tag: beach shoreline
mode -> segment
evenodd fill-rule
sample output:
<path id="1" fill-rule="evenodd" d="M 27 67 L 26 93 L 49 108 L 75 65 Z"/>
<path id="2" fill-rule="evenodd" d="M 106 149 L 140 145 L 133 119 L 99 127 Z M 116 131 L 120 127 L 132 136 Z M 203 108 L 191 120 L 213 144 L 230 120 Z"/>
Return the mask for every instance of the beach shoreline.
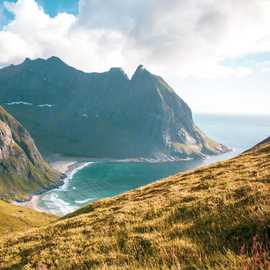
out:
<path id="1" fill-rule="evenodd" d="M 51 167 L 60 172 L 66 175 L 63 185 L 59 187 L 66 185 L 67 183 L 65 180 L 69 180 L 71 175 L 72 175 L 77 172 L 79 168 L 82 168 L 86 166 L 89 162 L 84 161 L 84 162 L 76 160 L 70 160 L 66 159 L 68 160 L 62 160 L 54 161 L 50 162 Z M 41 212 L 48 212 L 43 209 L 44 208 L 39 207 L 38 203 L 40 198 L 45 192 L 41 193 L 43 194 L 38 195 L 36 194 L 31 196 L 29 200 L 24 202 L 14 202 L 14 204 L 18 205 L 34 210 Z"/>
<path id="2" fill-rule="evenodd" d="M 81 162 L 73 160 L 61 160 L 59 161 L 55 161 L 50 163 L 51 167 L 59 172 L 67 175 L 73 170 L 80 166 L 83 162 Z"/>
<path id="3" fill-rule="evenodd" d="M 83 158 L 69 157 L 65 157 L 58 155 L 53 155 L 47 159 L 51 167 L 61 173 L 67 175 L 64 179 L 64 183 L 56 189 L 66 188 L 70 180 L 77 172 L 92 163 L 96 162 L 97 160 Z M 51 190 L 47 190 L 39 194 L 34 194 L 29 197 L 29 200 L 22 202 L 18 202 L 14 201 L 13 203 L 30 209 L 35 210 L 40 212 L 49 213 L 46 209 L 42 208 L 39 204 L 41 197 Z M 99 159 L 103 161 L 120 162 L 135 162 L 133 163 L 147 162 L 152 163 L 152 160 L 147 160 L 138 158 L 140 159 L 127 159 L 123 160 L 119 159 Z M 163 162 L 160 159 L 159 162 Z"/>
<path id="4" fill-rule="evenodd" d="M 61 173 L 66 175 L 63 184 L 56 188 L 57 189 L 66 189 L 68 186 L 70 181 L 76 173 L 92 163 L 97 162 L 97 160 L 93 160 L 84 158 L 80 158 L 64 157 L 56 156 L 48 160 L 51 167 Z M 20 202 L 13 202 L 15 204 L 41 212 L 49 213 L 49 211 L 40 206 L 40 202 L 45 195 L 45 194 L 55 189 L 52 189 L 43 192 L 39 194 L 33 194 L 28 201 Z M 103 159 L 103 161 L 116 162 L 120 162 L 125 163 L 123 162 L 136 163 L 145 162 L 146 160 L 137 159 L 115 160 L 107 159 Z M 212 160 L 210 157 L 203 162 L 202 162 L 201 166 L 205 166 L 214 162 L 218 162 L 220 160 Z M 181 160 L 187 162 L 190 160 Z M 153 163 L 150 161 L 148 160 L 149 163 Z M 229 152 L 233 153 L 234 151 Z M 221 160 L 223 159 L 221 156 Z"/>

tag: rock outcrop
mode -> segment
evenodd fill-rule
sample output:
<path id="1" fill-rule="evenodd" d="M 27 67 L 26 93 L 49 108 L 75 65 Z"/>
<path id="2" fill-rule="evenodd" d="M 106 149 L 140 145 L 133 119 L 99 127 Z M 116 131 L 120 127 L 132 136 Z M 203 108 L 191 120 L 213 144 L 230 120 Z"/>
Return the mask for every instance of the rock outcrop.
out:
<path id="1" fill-rule="evenodd" d="M 12 199 L 15 200 L 23 200 L 28 198 L 31 194 L 43 191 L 56 186 L 62 183 L 61 179 L 62 175 L 52 169 L 42 157 L 30 135 L 27 130 L 1 107 L 0 108 L 0 198 L 8 200 Z"/>

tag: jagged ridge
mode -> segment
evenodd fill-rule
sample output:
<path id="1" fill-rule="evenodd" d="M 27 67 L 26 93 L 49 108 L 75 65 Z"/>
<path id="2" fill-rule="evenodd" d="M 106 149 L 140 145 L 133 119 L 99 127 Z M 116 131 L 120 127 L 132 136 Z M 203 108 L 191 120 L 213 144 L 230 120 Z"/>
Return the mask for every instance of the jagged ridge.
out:
<path id="1" fill-rule="evenodd" d="M 55 153 L 102 158 L 136 158 L 140 157 L 161 159 L 180 158 L 196 158 L 228 151 L 226 147 L 213 141 L 200 131 L 193 121 L 191 109 L 162 78 L 147 71 L 143 66 L 139 66 L 130 80 L 121 68 L 112 68 L 109 72 L 99 73 L 84 73 L 69 66 L 56 57 L 46 59 L 27 60 L 20 65 L 8 67 L 0 70 L 0 83 L 1 87 L 0 96 L 1 104 L 11 112 L 31 133 L 43 153 L 48 154 Z"/>

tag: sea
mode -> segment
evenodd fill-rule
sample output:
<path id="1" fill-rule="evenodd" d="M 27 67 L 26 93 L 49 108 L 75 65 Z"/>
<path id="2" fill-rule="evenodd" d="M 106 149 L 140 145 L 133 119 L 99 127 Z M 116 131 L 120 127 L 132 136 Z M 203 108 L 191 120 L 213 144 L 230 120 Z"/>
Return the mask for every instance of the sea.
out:
<path id="1" fill-rule="evenodd" d="M 248 115 L 232 115 L 194 114 L 194 122 L 210 137 L 223 144 L 231 148 L 231 152 L 214 157 L 210 157 L 203 161 L 196 161 L 192 160 L 173 162 L 160 162 L 160 163 L 125 161 L 93 161 L 86 163 L 72 171 L 68 176 L 63 186 L 40 195 L 37 203 L 39 208 L 44 211 L 61 216 L 69 213 L 85 205 L 100 199 L 111 197 L 122 193 L 148 184 L 181 171 L 185 171 L 218 161 L 231 158 L 250 148 L 264 139 L 270 136 L 270 116 Z"/>

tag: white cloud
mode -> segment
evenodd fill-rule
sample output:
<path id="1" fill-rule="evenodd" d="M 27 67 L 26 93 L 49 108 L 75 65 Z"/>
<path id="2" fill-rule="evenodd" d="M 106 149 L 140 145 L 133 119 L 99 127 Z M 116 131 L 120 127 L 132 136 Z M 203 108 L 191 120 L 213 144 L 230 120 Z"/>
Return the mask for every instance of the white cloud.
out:
<path id="1" fill-rule="evenodd" d="M 247 53 L 270 50 L 268 35 L 270 24 L 269 14 L 270 10 L 270 3 L 266 0 L 229 0 L 225 1 L 207 0 L 174 0 L 168 1 L 158 0 L 129 0 L 125 1 L 117 0 L 100 1 L 96 0 L 80 0 L 80 12 L 78 23 L 84 27 L 91 29 L 110 31 L 112 30 L 120 32 L 125 38 L 124 51 L 125 59 L 129 60 L 131 64 L 135 62 L 141 62 L 162 73 L 177 73 L 182 76 L 204 76 L 209 77 L 237 75 L 241 76 L 245 73 L 250 73 L 247 69 L 223 67 L 220 63 L 224 58 L 236 56 Z"/>
<path id="2" fill-rule="evenodd" d="M 267 61 L 260 62 L 256 64 L 256 69 L 261 72 L 263 73 L 266 72 L 270 72 L 270 62 L 269 60 L 265 60 Z"/>
<path id="3" fill-rule="evenodd" d="M 142 64 L 155 73 L 160 74 L 182 90 L 179 94 L 188 100 L 193 109 L 208 111 L 237 111 L 241 110 L 241 102 L 245 96 L 245 105 L 242 109 L 246 111 L 251 108 L 270 112 L 267 106 L 259 104 L 261 98 L 265 95 L 264 101 L 270 99 L 266 85 L 270 83 L 268 79 L 269 64 L 248 67 L 243 65 L 227 66 L 223 65 L 225 58 L 236 59 L 246 54 L 254 54 L 262 52 L 270 52 L 270 0 L 228 0 L 224 1 L 210 0 L 108 0 L 104 1 L 96 0 L 80 0 L 79 12 L 77 16 L 63 12 L 54 17 L 50 17 L 34 0 L 17 0 L 16 4 L 6 1 L 5 7 L 14 14 L 14 19 L 0 30 L 0 66 L 22 62 L 25 57 L 32 58 L 58 56 L 71 65 L 86 71 L 104 71 L 113 66 L 122 66 L 130 75 L 138 65 Z M 248 84 L 244 80 L 244 76 L 251 78 Z M 243 95 L 248 87 L 250 94 Z M 255 100 L 259 105 L 254 106 Z M 221 100 L 226 100 L 223 105 Z"/>
<path id="4" fill-rule="evenodd" d="M 270 25 L 270 3 L 266 0 L 229 0 L 225 1 L 205 0 L 173 0 L 169 1 L 159 0 L 109 0 L 105 1 L 95 0 L 80 0 L 80 7 L 78 16 L 60 12 L 56 17 L 49 17 L 34 0 L 19 0 L 15 3 L 6 2 L 5 7 L 15 15 L 15 19 L 5 26 L 0 33 L 0 65 L 22 61 L 24 57 L 36 58 L 56 55 L 62 58 L 70 64 L 87 71 L 102 71 L 114 66 L 121 66 L 130 72 L 141 62 L 155 72 L 165 74 L 174 74 L 179 76 L 214 77 L 238 75 L 242 76 L 248 74 L 252 71 L 244 67 L 232 68 L 223 66 L 221 62 L 224 58 L 236 56 L 247 53 L 270 50 L 270 38 L 268 34 Z"/>
<path id="5" fill-rule="evenodd" d="M 0 31 L 0 64 L 16 63 L 20 62 L 26 57 L 34 58 L 39 57 L 46 57 L 52 54 L 62 52 L 62 55 L 68 52 L 67 48 L 69 44 L 69 30 L 76 19 L 73 15 L 62 13 L 53 18 L 51 18 L 38 6 L 34 0 L 20 0 L 14 3 L 5 2 L 6 8 L 15 15 L 15 19 L 5 26 L 2 31 Z"/>

